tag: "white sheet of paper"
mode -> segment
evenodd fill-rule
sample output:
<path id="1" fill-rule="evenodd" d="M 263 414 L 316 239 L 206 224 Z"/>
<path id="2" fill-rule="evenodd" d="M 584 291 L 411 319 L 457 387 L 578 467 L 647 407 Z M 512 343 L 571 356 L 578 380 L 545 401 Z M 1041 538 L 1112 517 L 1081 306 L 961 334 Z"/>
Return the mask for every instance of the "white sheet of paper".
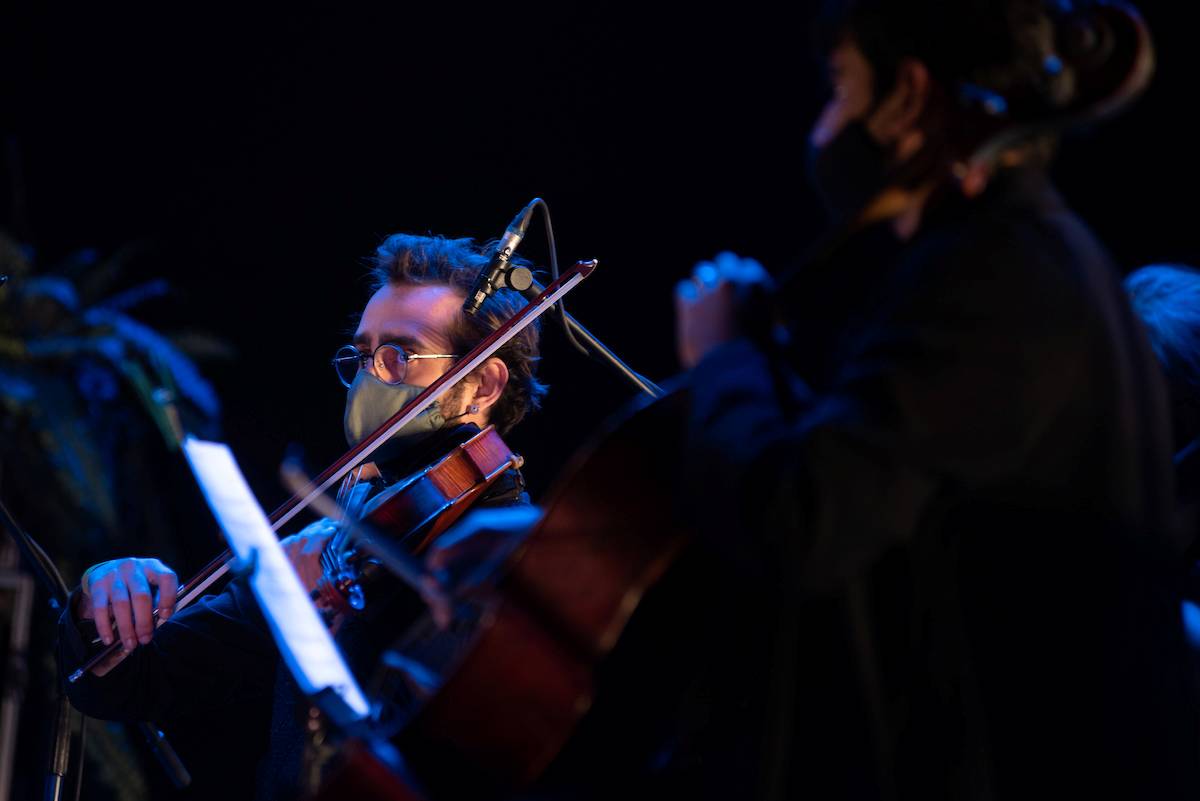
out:
<path id="1" fill-rule="evenodd" d="M 188 438 L 184 441 L 184 451 L 195 475 L 234 553 L 244 561 L 256 552 L 257 564 L 249 582 L 261 606 L 283 658 L 302 691 L 310 695 L 331 687 L 358 716 L 365 717 L 370 713 L 368 703 L 286 556 L 264 512 L 254 497 L 227 445 Z"/>

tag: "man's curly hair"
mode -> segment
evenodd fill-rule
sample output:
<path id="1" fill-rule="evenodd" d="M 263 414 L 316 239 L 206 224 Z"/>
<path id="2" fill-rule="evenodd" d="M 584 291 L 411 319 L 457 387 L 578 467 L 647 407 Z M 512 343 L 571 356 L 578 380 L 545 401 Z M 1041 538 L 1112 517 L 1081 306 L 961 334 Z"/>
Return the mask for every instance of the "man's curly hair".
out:
<path id="1" fill-rule="evenodd" d="M 448 239 L 440 236 L 423 236 L 399 233 L 389 236 L 377 249 L 371 261 L 372 291 L 388 285 L 417 285 L 440 284 L 448 286 L 465 297 L 472 287 L 481 269 L 488 261 L 487 246 L 478 246 L 469 238 Z M 495 355 L 505 363 L 509 372 L 509 381 L 497 403 L 491 408 L 490 421 L 502 433 L 508 432 L 530 412 L 539 408 L 548 388 L 536 378 L 536 366 L 539 359 L 539 327 L 536 321 L 500 348 Z M 460 312 L 456 323 L 449 333 L 454 352 L 465 354 L 526 304 L 520 293 L 507 289 L 499 289 L 486 299 L 479 311 L 472 317 Z M 513 264 L 529 264 L 514 256 Z"/>

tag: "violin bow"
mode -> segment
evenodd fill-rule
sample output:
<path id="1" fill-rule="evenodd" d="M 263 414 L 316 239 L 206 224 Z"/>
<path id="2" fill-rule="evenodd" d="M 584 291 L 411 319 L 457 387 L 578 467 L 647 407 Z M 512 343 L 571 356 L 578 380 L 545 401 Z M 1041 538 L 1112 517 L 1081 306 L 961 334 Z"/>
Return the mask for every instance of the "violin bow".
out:
<path id="1" fill-rule="evenodd" d="M 301 492 L 294 495 L 277 508 L 268 518 L 274 532 L 280 529 L 353 469 L 366 460 L 394 434 L 443 396 L 505 344 L 531 324 L 594 271 L 598 263 L 595 259 L 578 262 L 549 285 L 536 297 L 500 326 L 404 407 L 320 474 Z M 210 586 L 229 572 L 233 553 L 227 550 L 206 565 L 190 580 L 179 588 L 175 610 L 181 609 L 193 602 Z M 67 678 L 73 683 L 122 647 L 119 639 L 115 641 L 98 653 Z"/>

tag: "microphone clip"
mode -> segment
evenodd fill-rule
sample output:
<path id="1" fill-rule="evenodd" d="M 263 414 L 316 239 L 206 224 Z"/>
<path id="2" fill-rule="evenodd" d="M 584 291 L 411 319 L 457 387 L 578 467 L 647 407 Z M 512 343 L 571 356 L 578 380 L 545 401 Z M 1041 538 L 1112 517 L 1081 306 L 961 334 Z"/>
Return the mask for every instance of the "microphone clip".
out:
<path id="1" fill-rule="evenodd" d="M 536 197 L 512 221 L 497 244 L 488 262 L 481 271 L 463 306 L 464 312 L 469 315 L 475 315 L 489 296 L 499 289 L 506 288 L 522 293 L 533 285 L 533 275 L 528 267 L 511 265 L 511 259 L 517 247 L 524 238 L 534 209 L 542 200 Z"/>

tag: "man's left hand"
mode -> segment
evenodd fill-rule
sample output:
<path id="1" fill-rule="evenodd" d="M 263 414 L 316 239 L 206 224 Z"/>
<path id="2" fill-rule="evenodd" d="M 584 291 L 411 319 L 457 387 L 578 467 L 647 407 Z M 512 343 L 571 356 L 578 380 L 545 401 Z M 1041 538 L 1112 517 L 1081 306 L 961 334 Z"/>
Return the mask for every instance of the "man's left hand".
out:
<path id="1" fill-rule="evenodd" d="M 322 519 L 311 524 L 299 532 L 280 541 L 284 551 L 300 578 L 306 590 L 311 593 L 316 587 L 323 574 L 323 567 L 320 558 L 325 545 L 337 531 L 339 525 L 330 519 Z"/>

